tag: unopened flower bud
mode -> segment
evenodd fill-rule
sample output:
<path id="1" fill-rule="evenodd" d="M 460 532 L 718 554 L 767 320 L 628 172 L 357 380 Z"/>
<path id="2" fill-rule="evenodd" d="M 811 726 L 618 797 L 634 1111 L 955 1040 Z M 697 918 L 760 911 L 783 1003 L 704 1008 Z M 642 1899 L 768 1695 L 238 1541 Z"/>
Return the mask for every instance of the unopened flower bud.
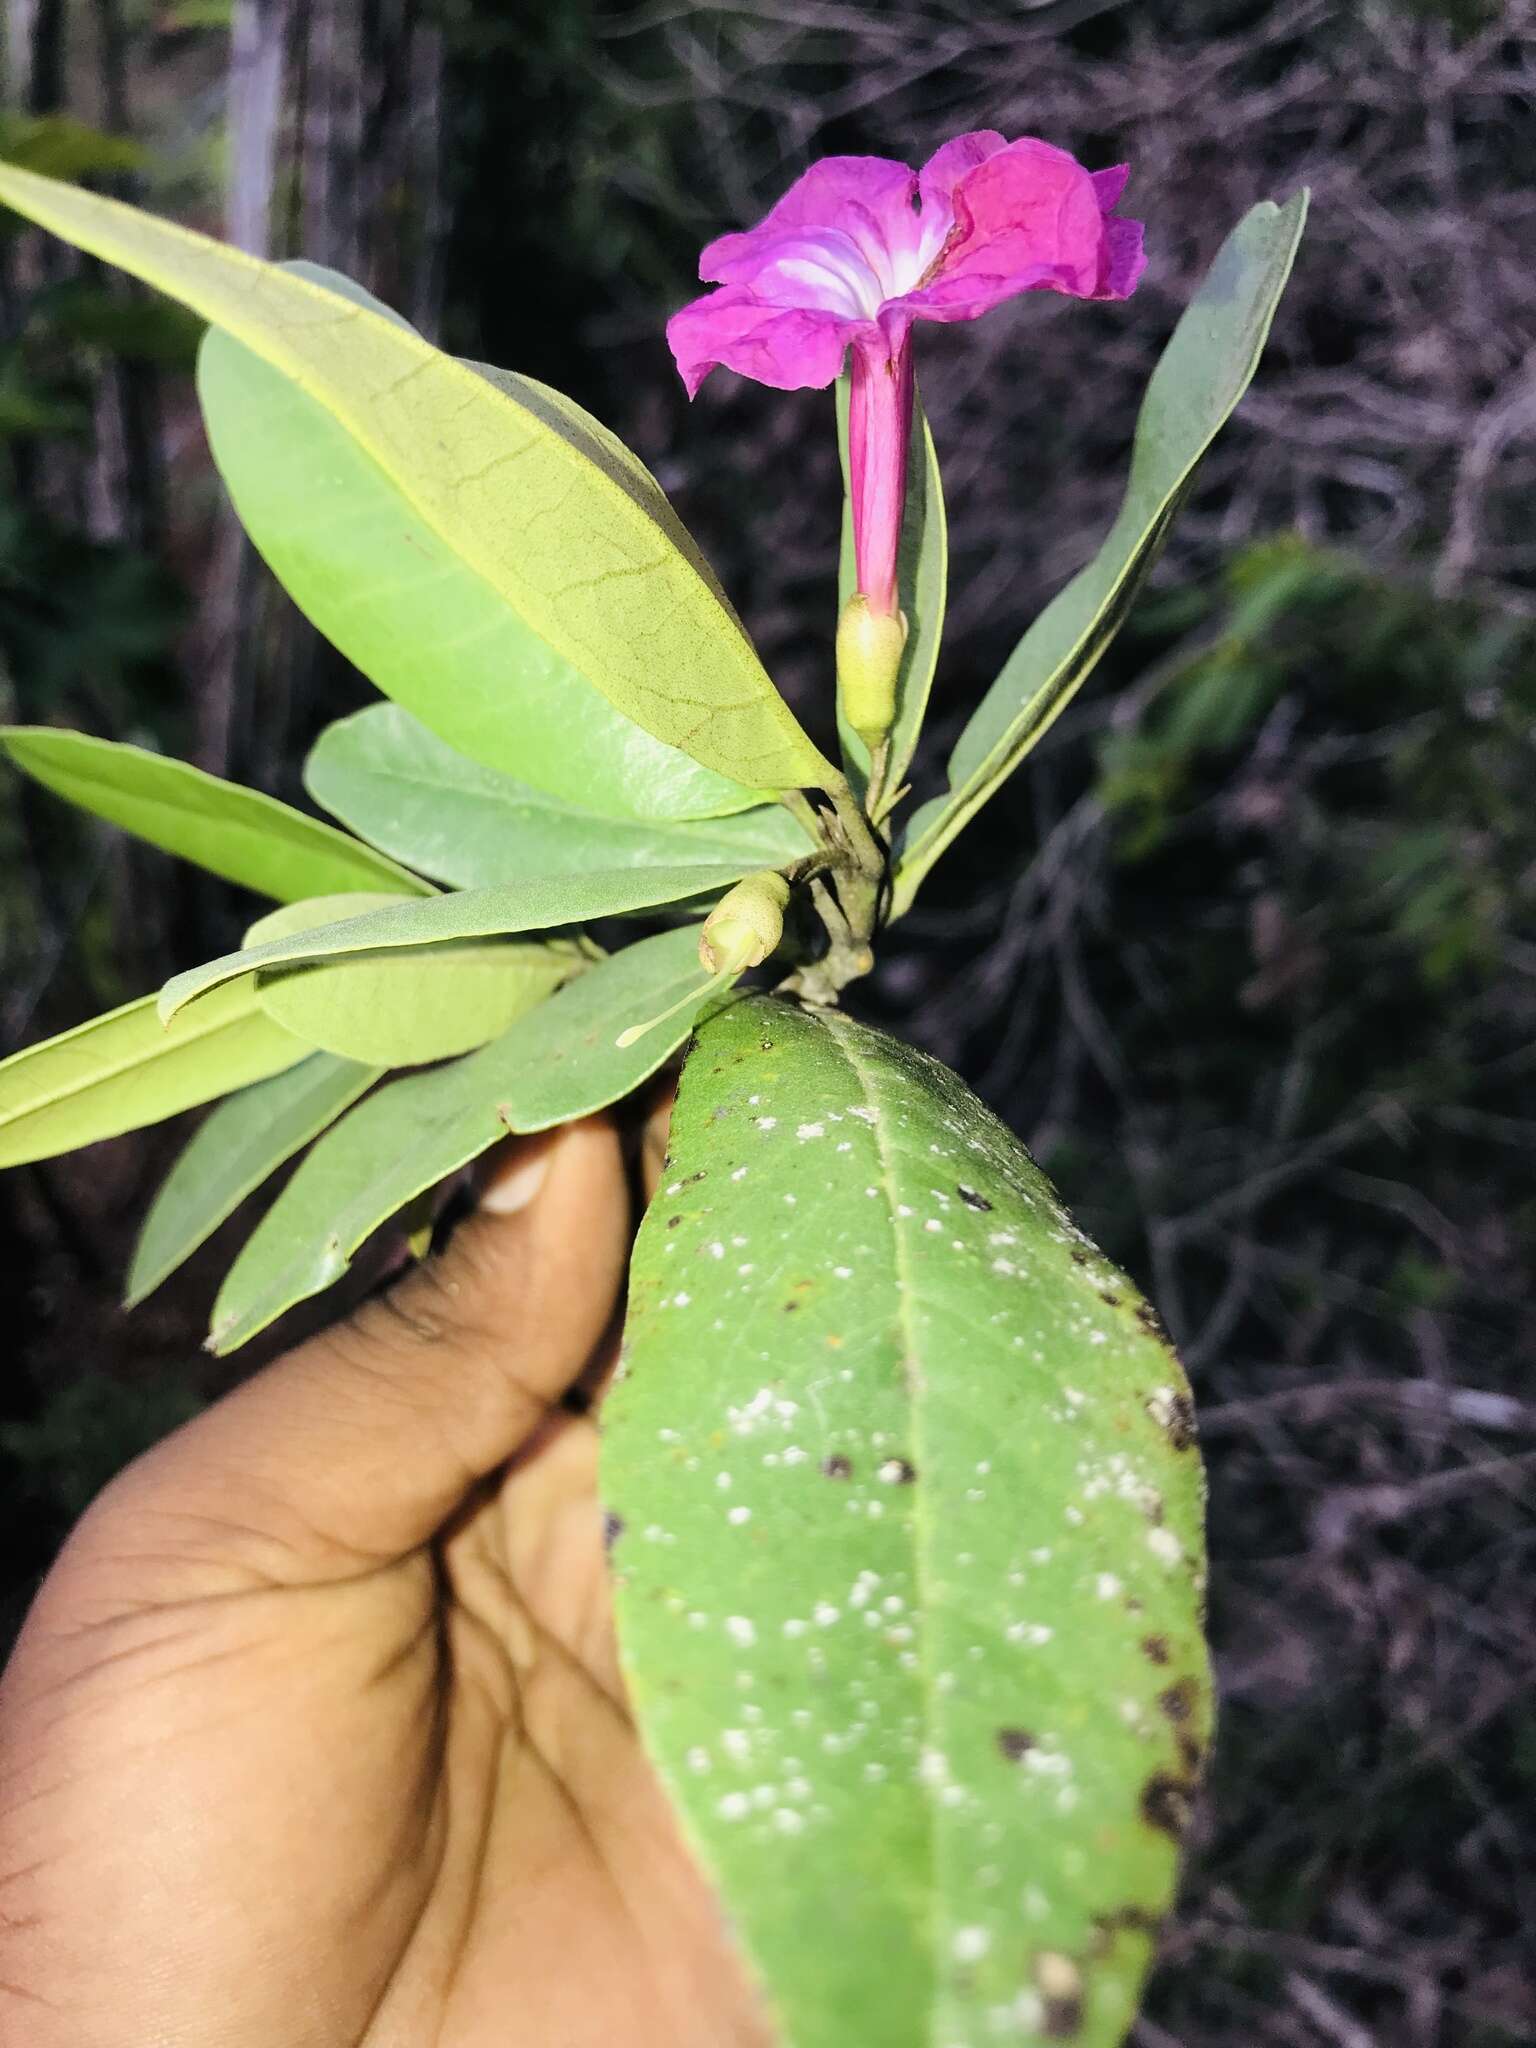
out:
<path id="1" fill-rule="evenodd" d="M 706 920 L 699 941 L 700 960 L 709 974 L 738 974 L 763 962 L 782 940 L 785 907 L 789 899 L 789 886 L 782 876 L 772 871 L 764 871 L 748 876 L 729 891 Z"/>
<path id="2" fill-rule="evenodd" d="M 899 611 L 883 615 L 872 611 L 865 595 L 856 591 L 844 605 L 836 633 L 836 661 L 839 696 L 845 718 L 872 752 L 887 736 L 895 717 L 897 680 L 908 633 L 907 616 Z"/>

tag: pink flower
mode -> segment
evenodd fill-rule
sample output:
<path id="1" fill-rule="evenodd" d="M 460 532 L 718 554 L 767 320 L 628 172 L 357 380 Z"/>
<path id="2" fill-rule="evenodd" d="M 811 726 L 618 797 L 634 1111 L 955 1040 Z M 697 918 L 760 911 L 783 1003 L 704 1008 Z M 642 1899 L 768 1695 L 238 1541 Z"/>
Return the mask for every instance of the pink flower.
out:
<path id="1" fill-rule="evenodd" d="M 913 398 L 911 327 L 914 320 L 969 321 L 1023 291 L 1050 290 L 1090 299 L 1125 299 L 1144 269 L 1142 225 L 1112 213 L 1129 175 L 1125 166 L 1089 174 L 1069 153 L 1032 138 L 1009 143 L 996 132 L 980 131 L 946 142 L 918 173 L 893 159 L 837 156 L 813 164 L 756 228 L 719 237 L 700 256 L 700 277 L 720 286 L 673 315 L 667 337 L 690 396 L 719 364 L 781 390 L 828 385 L 852 348 L 850 470 L 859 589 L 876 616 L 894 612 L 897 556 Z"/>

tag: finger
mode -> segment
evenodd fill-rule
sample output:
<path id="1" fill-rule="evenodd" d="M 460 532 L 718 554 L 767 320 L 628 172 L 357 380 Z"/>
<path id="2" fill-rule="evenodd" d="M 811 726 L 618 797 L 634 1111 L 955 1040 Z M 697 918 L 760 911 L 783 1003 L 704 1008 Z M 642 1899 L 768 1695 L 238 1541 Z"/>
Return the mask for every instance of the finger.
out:
<path id="1" fill-rule="evenodd" d="M 616 1130 L 608 1118 L 593 1118 L 510 1148 L 446 1250 L 344 1323 L 289 1353 L 151 1453 L 119 1481 L 114 1506 L 166 1505 L 186 1547 L 220 1565 L 246 1567 L 270 1582 L 303 1583 L 372 1568 L 420 1546 L 514 1453 L 581 1372 L 613 1318 L 628 1244 L 629 1209 Z"/>

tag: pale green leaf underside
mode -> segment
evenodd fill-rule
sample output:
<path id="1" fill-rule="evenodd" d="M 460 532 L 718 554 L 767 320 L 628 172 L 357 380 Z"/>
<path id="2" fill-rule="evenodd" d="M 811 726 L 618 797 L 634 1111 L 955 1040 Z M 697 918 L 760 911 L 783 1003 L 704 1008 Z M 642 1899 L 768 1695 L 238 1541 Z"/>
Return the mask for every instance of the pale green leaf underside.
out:
<path id="1" fill-rule="evenodd" d="M 136 1306 L 177 1269 L 272 1173 L 344 1113 L 377 1078 L 382 1070 L 317 1052 L 281 1074 L 239 1090 L 211 1111 L 176 1161 L 154 1199 L 141 1230 L 126 1281 L 125 1306 Z"/>
<path id="2" fill-rule="evenodd" d="M 897 789 L 916 752 L 931 691 L 942 637 L 947 594 L 948 542 L 942 483 L 932 436 L 920 398 L 915 398 L 907 472 L 907 488 L 898 558 L 898 602 L 907 615 L 909 634 L 897 679 L 897 709 L 892 731 L 892 755 L 886 783 L 890 791 Z M 848 477 L 847 427 L 849 396 L 846 375 L 836 385 L 836 418 L 844 491 L 839 570 L 839 611 L 857 586 Z M 846 759 L 862 791 L 870 762 L 867 746 L 840 716 L 840 735 Z"/>
<path id="3" fill-rule="evenodd" d="M 513 884 L 456 892 L 424 901 L 389 907 L 236 952 L 171 978 L 160 993 L 161 1014 L 170 1017 L 195 998 L 240 974 L 364 951 L 429 945 L 580 924 L 596 918 L 620 915 L 722 891 L 750 869 L 747 863 L 528 876 Z"/>
<path id="4" fill-rule="evenodd" d="M 0 168 L 0 198 L 65 238 L 170 293 L 320 399 L 442 539 L 611 702 L 651 733 L 728 777 L 770 789 L 820 783 L 831 770 L 776 692 L 745 635 L 689 560 L 625 488 L 537 414 L 397 323 L 352 304 L 308 279 L 112 201 L 6 166 Z"/>
<path id="5" fill-rule="evenodd" d="M 362 1242 L 406 1204 L 475 1158 L 509 1131 L 538 1131 L 597 1110 L 636 1089 L 668 1057 L 690 1028 L 689 1009 L 624 1051 L 613 1044 L 622 1028 L 656 1014 L 702 983 L 695 925 L 641 941 L 594 967 L 517 1022 L 496 1042 L 447 1066 L 391 1083 L 350 1113 L 314 1146 L 232 1267 L 215 1305 L 210 1347 L 224 1353 L 247 1341 L 292 1305 L 323 1290 L 343 1273 Z"/>
<path id="6" fill-rule="evenodd" d="M 752 804 L 756 796 L 646 732 L 614 705 L 518 613 L 411 504 L 403 491 L 320 401 L 216 327 L 207 332 L 198 357 L 198 389 L 213 454 L 246 530 L 295 603 L 366 677 L 463 753 L 591 810 L 630 819 L 709 816 Z M 307 267 L 301 274 L 385 315 L 387 311 L 348 281 Z"/>
<path id="7" fill-rule="evenodd" d="M 494 940 L 355 954 L 338 961 L 261 971 L 257 978 L 258 998 L 265 1012 L 286 1029 L 321 1050 L 381 1067 L 409 1067 L 464 1053 L 498 1036 L 522 1013 L 544 999 L 583 965 L 573 950 Z M 269 913 L 244 935 L 248 947 L 319 928 L 399 901 L 395 898 L 353 895 L 315 898 Z"/>
<path id="8" fill-rule="evenodd" d="M 810 853 L 809 841 L 787 810 L 776 804 L 705 820 L 640 823 L 579 810 L 471 760 L 443 742 L 397 705 L 376 705 L 334 724 L 321 737 L 305 764 L 306 787 L 317 802 L 366 840 L 439 880 L 463 889 L 491 885 L 525 872 L 571 872 L 644 866 L 745 861 L 752 867 L 779 868 Z"/>
<path id="9" fill-rule="evenodd" d="M 1062 711 L 1118 631 L 1155 561 L 1194 470 L 1252 381 L 1303 232 L 1309 195 L 1301 190 L 1282 209 L 1267 201 L 1253 208 L 1228 237 L 1203 285 L 1180 320 L 1149 384 L 1139 419 L 1126 495 L 1112 530 L 1094 558 L 1031 625 L 961 735 L 948 764 L 948 793 L 923 806 L 909 822 L 894 891 L 895 914 L 907 908 L 928 869 Z"/>
<path id="10" fill-rule="evenodd" d="M 714 571 L 683 524 L 655 478 L 636 455 L 615 433 L 563 392 L 514 371 L 466 360 L 464 365 L 534 413 L 584 457 L 606 473 L 665 534 L 690 563 L 740 628 L 739 620 Z M 419 333 L 406 318 L 345 274 L 300 258 L 281 265 L 383 316 L 409 332 Z"/>
<path id="11" fill-rule="evenodd" d="M 1201 1630 L 1202 1490 L 1182 1372 L 1136 1292 L 1079 1233 L 1022 1147 L 938 1063 L 843 1018 L 758 997 L 729 1005 L 697 1030 L 672 1124 L 670 1178 L 651 1204 L 636 1248 L 622 1376 L 604 1410 L 603 1497 L 623 1525 L 615 1550 L 621 1647 L 642 1730 L 782 2019 L 788 2048 L 988 2048 L 993 2041 L 1108 2048 L 1122 2039 L 1174 1881 L 1177 1842 L 1212 1712 Z"/>
<path id="12" fill-rule="evenodd" d="M 431 894 L 429 886 L 381 852 L 272 798 L 215 777 L 188 764 L 135 747 L 57 728 L 0 727 L 0 745 L 16 766 L 58 796 L 174 854 L 242 886 L 284 902 L 324 893 L 382 888 L 408 894 Z"/>
<path id="13" fill-rule="evenodd" d="M 53 1156 L 163 1119 L 294 1065 L 310 1048 L 270 1020 L 258 1006 L 253 976 L 225 986 L 207 1003 L 168 1026 L 160 1021 L 154 996 L 145 997 L 0 1062 L 0 1167 Z"/>

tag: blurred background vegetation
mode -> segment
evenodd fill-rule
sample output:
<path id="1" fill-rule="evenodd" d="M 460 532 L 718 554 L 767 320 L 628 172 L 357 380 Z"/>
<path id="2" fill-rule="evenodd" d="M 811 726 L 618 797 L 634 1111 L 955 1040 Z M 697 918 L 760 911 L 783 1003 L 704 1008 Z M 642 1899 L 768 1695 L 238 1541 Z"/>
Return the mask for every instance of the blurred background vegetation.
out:
<path id="1" fill-rule="evenodd" d="M 1491 2048 L 1536 2037 L 1529 1913 L 1536 1771 L 1533 1293 L 1536 1024 L 1536 193 L 1530 175 L 1536 12 L 1527 0 L 752 0 L 545 0 L 8 0 L 0 154 L 125 195 L 270 254 L 302 253 L 356 275 L 450 347 L 561 383 L 640 448 L 696 529 L 805 719 L 826 732 L 837 507 L 829 396 L 781 396 L 719 376 L 687 407 L 660 333 L 709 234 L 750 221 L 815 154 L 873 150 L 914 160 L 967 126 L 1046 135 L 1096 164 L 1130 159 L 1153 265 L 1129 309 L 1027 299 L 979 328 L 925 332 L 923 374 L 954 521 L 952 625 L 935 696 L 935 760 L 1033 611 L 1087 557 L 1113 514 L 1138 392 L 1181 304 L 1233 219 L 1256 197 L 1314 186 L 1314 226 L 1258 386 L 1211 464 L 1124 642 L 1022 775 L 945 861 L 857 1005 L 953 1062 L 1028 1141 L 1090 1227 L 1156 1297 L 1194 1372 L 1212 1472 L 1213 1609 L 1224 1691 L 1224 1735 L 1138 2048 Z M 0 222 L 0 714 L 150 743 L 289 797 L 318 727 L 368 694 L 277 593 L 222 507 L 190 389 L 193 324 L 115 276 L 9 221 Z M 114 1468 L 228 1382 L 197 1348 L 214 1281 L 249 1213 L 131 1319 L 115 1303 L 137 1216 L 186 1127 L 146 1132 L 0 1181 L 7 1367 L 0 1389 L 0 1645 L 72 1517 Z M 232 941 L 249 911 L 232 892 L 10 783 L 0 797 L 0 1029 L 6 1051 L 131 996 Z"/>

